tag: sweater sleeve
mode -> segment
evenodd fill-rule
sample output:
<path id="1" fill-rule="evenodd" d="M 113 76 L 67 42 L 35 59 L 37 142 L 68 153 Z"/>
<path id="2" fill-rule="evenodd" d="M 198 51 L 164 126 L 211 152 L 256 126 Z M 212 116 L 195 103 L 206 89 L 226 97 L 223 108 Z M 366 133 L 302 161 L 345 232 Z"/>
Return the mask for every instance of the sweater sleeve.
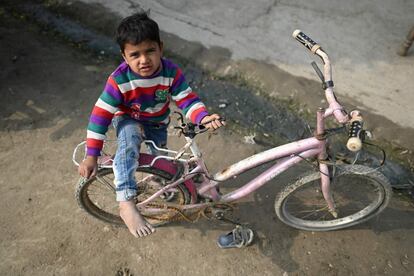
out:
<path id="1" fill-rule="evenodd" d="M 86 143 L 87 149 L 87 155 L 92 156 L 99 156 L 103 147 L 103 143 L 106 137 L 106 133 L 114 115 L 117 110 L 118 112 L 118 107 L 122 101 L 122 95 L 114 79 L 113 79 L 111 75 L 108 79 L 104 89 L 102 93 L 96 103 L 91 113 L 87 130 L 87 139 Z"/>
<path id="2" fill-rule="evenodd" d="M 184 76 L 180 68 L 176 67 L 176 70 L 173 82 L 171 87 L 171 91 L 172 99 L 175 103 L 183 112 L 187 119 L 196 124 L 199 124 L 204 117 L 208 114 L 207 110 L 205 106 L 201 101 L 198 96 L 191 88 L 186 81 Z"/>

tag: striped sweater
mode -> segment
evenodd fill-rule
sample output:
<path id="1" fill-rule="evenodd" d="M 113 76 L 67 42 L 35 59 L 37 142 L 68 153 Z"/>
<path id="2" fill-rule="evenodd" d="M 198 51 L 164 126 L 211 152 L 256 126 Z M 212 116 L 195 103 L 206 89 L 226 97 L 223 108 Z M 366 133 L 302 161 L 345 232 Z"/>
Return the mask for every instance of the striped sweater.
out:
<path id="1" fill-rule="evenodd" d="M 162 59 L 162 70 L 150 77 L 145 78 L 141 77 L 133 72 L 128 65 L 124 62 L 110 75 L 105 86 L 104 90 L 93 108 L 89 121 L 87 132 L 87 155 L 94 156 L 99 156 L 109 126 L 114 116 L 127 115 L 141 122 L 147 122 L 168 123 L 170 111 L 169 104 L 171 99 L 180 108 L 188 119 L 197 124 L 208 114 L 206 108 L 199 98 L 188 85 L 180 68 L 170 61 L 166 59 Z"/>

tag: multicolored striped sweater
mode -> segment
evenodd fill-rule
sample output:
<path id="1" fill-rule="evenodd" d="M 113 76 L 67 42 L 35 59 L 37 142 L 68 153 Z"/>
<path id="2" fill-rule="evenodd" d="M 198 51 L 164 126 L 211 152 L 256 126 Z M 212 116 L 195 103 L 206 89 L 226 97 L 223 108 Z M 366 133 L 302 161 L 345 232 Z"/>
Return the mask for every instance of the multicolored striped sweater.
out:
<path id="1" fill-rule="evenodd" d="M 194 93 L 187 83 L 184 76 L 178 66 L 163 57 L 162 62 L 162 70 L 150 77 L 143 78 L 132 71 L 128 65 L 124 62 L 109 76 L 105 88 L 93 109 L 90 118 L 87 130 L 87 155 L 94 156 L 99 156 L 103 146 L 103 142 L 106 137 L 106 133 L 113 117 L 126 114 L 139 121 L 145 122 L 168 123 L 170 111 L 169 105 L 172 98 L 175 103 L 183 112 L 188 119 L 197 124 L 208 114 L 205 106 L 200 100 L 196 93 Z"/>

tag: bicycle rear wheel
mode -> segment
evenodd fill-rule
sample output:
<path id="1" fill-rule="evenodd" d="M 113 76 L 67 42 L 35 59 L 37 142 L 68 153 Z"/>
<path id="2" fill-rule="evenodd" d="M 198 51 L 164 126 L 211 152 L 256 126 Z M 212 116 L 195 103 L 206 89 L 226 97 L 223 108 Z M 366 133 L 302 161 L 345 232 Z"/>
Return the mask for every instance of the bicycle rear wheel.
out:
<path id="1" fill-rule="evenodd" d="M 91 215 L 107 223 L 124 226 L 124 223 L 119 215 L 118 203 L 116 200 L 114 180 L 114 175 L 112 169 L 101 169 L 94 178 L 87 179 L 81 178 L 76 191 L 76 198 L 79 206 Z M 183 185 L 179 184 L 174 188 L 169 190 L 154 200 L 151 206 L 140 208 L 140 212 L 146 219 L 150 223 L 154 226 L 159 226 L 169 222 L 178 214 L 172 209 L 160 209 L 160 207 L 154 208 L 153 205 L 164 206 L 167 204 L 182 205 L 189 204 L 191 198 L 187 188 Z M 141 202 L 165 186 L 172 176 L 167 172 L 151 168 L 146 168 L 138 167 L 135 177 L 138 187 L 138 202 Z"/>
<path id="2" fill-rule="evenodd" d="M 369 219 L 382 211 L 387 205 L 390 199 L 392 192 L 390 184 L 388 180 L 383 174 L 368 167 L 359 165 L 346 165 L 337 167 L 336 175 L 330 186 L 336 207 L 337 217 L 334 217 L 330 212 L 322 193 L 320 186 L 320 172 L 315 172 L 305 176 L 284 188 L 275 199 L 275 211 L 280 220 L 293 227 L 304 230 L 317 231 L 325 231 L 341 229 L 361 223 Z"/>

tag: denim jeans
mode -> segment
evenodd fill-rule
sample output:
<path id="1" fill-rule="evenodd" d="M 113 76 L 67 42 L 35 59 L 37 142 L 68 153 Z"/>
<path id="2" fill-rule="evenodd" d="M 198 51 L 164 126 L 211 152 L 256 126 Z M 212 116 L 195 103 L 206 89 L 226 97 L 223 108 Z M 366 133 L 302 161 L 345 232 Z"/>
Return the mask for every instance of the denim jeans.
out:
<path id="1" fill-rule="evenodd" d="M 114 160 L 113 169 L 115 177 L 116 195 L 116 201 L 126 201 L 132 199 L 137 193 L 137 186 L 135 178 L 135 172 L 138 166 L 138 161 L 142 140 L 152 140 L 159 147 L 165 147 L 167 140 L 167 129 L 168 125 L 164 124 L 159 124 L 140 122 L 128 117 L 124 117 L 120 116 L 113 119 L 113 124 L 116 130 L 117 140 L 117 149 Z M 152 155 L 157 153 L 154 147 L 149 146 Z"/>

